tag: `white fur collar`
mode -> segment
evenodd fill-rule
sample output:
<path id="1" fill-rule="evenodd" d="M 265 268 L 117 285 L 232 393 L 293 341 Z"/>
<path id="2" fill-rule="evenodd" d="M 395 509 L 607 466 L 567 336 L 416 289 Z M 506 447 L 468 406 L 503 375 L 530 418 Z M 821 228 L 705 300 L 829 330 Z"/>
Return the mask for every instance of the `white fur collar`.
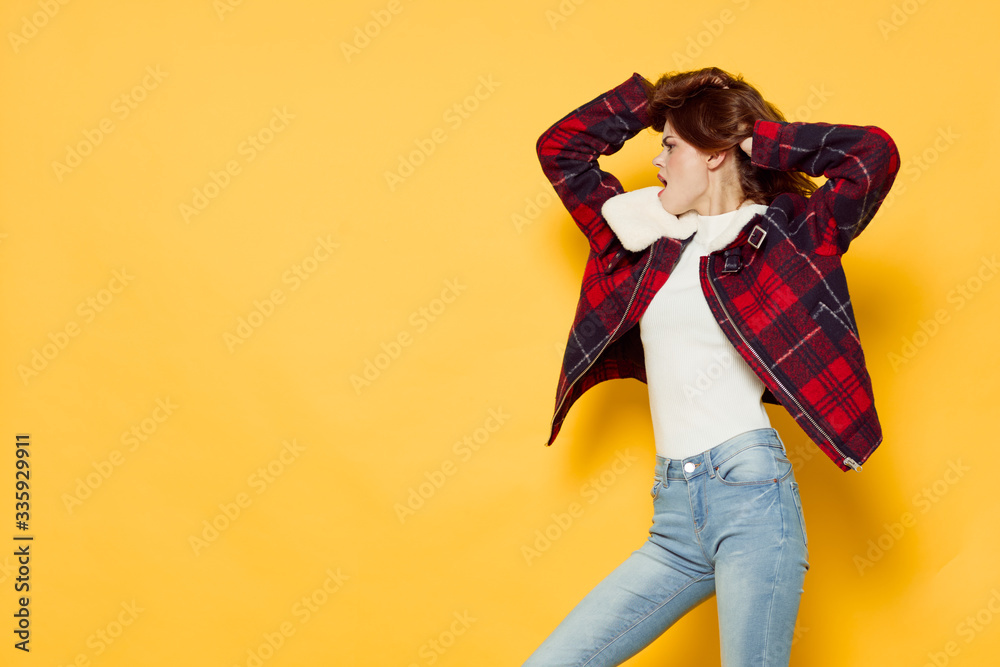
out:
<path id="1" fill-rule="evenodd" d="M 602 213 L 613 231 L 626 249 L 636 252 L 644 249 L 663 236 L 678 239 L 685 239 L 697 231 L 698 214 L 694 211 L 689 211 L 678 217 L 666 212 L 657 196 L 660 186 L 650 186 L 611 197 L 602 205 Z M 746 201 L 739 208 L 740 214 L 734 216 L 730 223 L 709 243 L 708 250 L 712 252 L 723 248 L 733 241 L 751 218 L 767 210 L 767 206 Z"/>

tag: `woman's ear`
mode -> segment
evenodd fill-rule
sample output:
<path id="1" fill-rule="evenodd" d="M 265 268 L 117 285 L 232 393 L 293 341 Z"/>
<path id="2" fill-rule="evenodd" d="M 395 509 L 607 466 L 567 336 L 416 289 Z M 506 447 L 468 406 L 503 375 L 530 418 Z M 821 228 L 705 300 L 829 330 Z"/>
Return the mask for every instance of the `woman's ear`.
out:
<path id="1" fill-rule="evenodd" d="M 715 169 L 725 164 L 726 160 L 730 155 L 734 148 L 712 152 L 706 155 L 706 163 L 709 169 Z M 735 154 L 731 157 L 735 160 Z"/>

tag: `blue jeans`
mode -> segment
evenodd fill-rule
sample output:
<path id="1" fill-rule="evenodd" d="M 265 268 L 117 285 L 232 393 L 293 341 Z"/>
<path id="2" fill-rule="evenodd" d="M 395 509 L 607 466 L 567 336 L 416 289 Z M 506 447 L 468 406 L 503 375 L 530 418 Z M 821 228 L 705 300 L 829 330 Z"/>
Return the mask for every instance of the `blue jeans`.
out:
<path id="1" fill-rule="evenodd" d="M 716 594 L 723 666 L 788 666 L 804 577 L 809 567 L 805 524 L 798 487 L 783 443 L 773 427 L 746 431 L 698 455 L 675 461 L 657 456 L 652 491 L 654 516 L 648 540 L 585 596 L 528 659 L 523 667 L 599 667 L 619 665 L 654 641 L 688 611 Z"/>

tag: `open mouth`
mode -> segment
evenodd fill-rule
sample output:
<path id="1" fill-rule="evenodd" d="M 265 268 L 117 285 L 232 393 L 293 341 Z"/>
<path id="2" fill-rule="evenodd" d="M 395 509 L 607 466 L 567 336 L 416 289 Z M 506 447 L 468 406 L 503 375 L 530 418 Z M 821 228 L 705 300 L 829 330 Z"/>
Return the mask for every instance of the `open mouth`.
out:
<path id="1" fill-rule="evenodd" d="M 665 186 L 667 185 L 667 183 L 663 177 L 658 174 L 657 177 L 661 184 Z"/>

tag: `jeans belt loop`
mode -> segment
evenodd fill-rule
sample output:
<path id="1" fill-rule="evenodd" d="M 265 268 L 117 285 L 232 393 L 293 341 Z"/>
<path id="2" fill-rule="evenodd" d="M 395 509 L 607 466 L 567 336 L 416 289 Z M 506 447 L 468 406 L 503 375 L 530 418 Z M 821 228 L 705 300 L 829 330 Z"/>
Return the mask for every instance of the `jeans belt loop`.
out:
<path id="1" fill-rule="evenodd" d="M 780 434 L 778 434 L 777 430 L 772 427 L 772 430 L 778 442 L 783 455 L 787 458 L 787 452 L 784 441 L 781 439 Z"/>

